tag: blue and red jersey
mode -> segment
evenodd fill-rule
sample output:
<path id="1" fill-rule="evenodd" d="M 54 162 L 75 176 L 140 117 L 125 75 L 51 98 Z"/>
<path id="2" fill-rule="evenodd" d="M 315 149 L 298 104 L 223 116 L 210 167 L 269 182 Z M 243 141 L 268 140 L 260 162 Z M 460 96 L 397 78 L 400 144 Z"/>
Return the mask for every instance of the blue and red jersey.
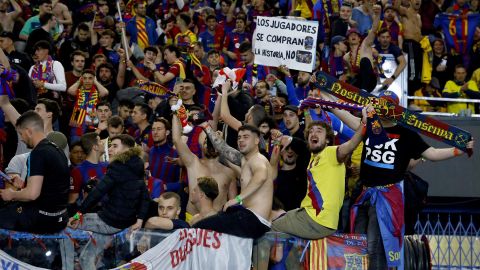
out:
<path id="1" fill-rule="evenodd" d="M 84 160 L 84 161 L 71 170 L 71 174 L 72 180 L 72 184 L 70 188 L 70 193 L 79 193 L 79 199 L 81 200 L 83 196 L 81 191 L 85 185 L 89 180 L 97 178 L 97 179 L 101 179 L 105 174 L 108 166 L 108 162 L 100 162 L 97 164 L 92 163 L 88 160 Z"/>
<path id="2" fill-rule="evenodd" d="M 170 144 L 166 143 L 159 146 L 155 146 L 150 149 L 149 156 L 149 165 L 151 176 L 148 181 L 148 187 L 150 194 L 152 198 L 156 198 L 161 195 L 165 191 L 175 191 L 175 184 L 179 183 L 180 175 L 180 167 L 172 162 L 167 158 L 178 158 L 178 154 L 176 150 Z"/>

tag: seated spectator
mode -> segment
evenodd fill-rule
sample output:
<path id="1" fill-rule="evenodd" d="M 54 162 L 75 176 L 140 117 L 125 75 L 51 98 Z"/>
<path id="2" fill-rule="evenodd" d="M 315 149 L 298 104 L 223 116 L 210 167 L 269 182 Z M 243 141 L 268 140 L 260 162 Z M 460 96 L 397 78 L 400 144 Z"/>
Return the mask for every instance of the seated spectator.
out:
<path id="1" fill-rule="evenodd" d="M 155 208 L 156 212 L 145 221 L 144 227 L 148 229 L 162 230 L 167 231 L 183 228 L 189 228 L 188 223 L 183 220 L 179 219 L 181 208 L 180 206 L 181 204 L 180 196 L 173 192 L 166 192 L 161 195 L 153 201 L 155 202 L 150 205 L 150 210 Z M 152 213 L 151 210 L 148 212 Z"/>
<path id="2" fill-rule="evenodd" d="M 394 56 L 397 66 L 390 78 L 386 78 L 382 83 L 386 90 L 396 79 L 402 73 L 406 66 L 406 60 L 401 49 L 395 45 L 391 41 L 391 36 L 389 30 L 384 28 L 378 32 L 378 44 L 377 49 L 380 54 L 391 54 Z"/>
<path id="3" fill-rule="evenodd" d="M 387 4 L 384 9 L 384 19 L 380 21 L 378 29 L 379 32 L 382 29 L 387 29 L 389 32 L 391 37 L 391 41 L 392 43 L 400 48 L 402 48 L 403 42 L 403 26 L 398 20 L 396 17 L 396 12 L 392 5 L 388 4 Z"/>
<path id="4" fill-rule="evenodd" d="M 456 65 L 454 75 L 454 80 L 449 80 L 446 84 L 442 92 L 442 97 L 453 98 L 465 98 L 480 99 L 480 93 L 477 84 L 471 80 L 467 81 L 466 78 L 467 75 L 465 67 L 462 65 Z M 462 113 L 471 114 L 474 110 L 474 104 L 470 103 L 460 102 L 448 102 L 447 105 L 447 111 L 450 113 L 455 113 L 457 114 Z"/>
<path id="5" fill-rule="evenodd" d="M 415 92 L 415 96 L 424 97 L 431 97 L 440 98 L 442 97 L 441 90 L 443 89 L 440 84 L 438 79 L 432 76 L 430 83 L 426 84 L 420 89 Z M 446 112 L 445 102 L 437 101 L 423 100 L 415 99 L 413 103 L 419 107 L 422 111 L 427 112 Z"/>
<path id="6" fill-rule="evenodd" d="M 440 89 L 443 89 L 447 81 L 453 79 L 454 67 L 460 63 L 458 56 L 453 56 L 446 52 L 446 48 L 444 42 L 444 40 L 440 38 L 436 38 L 432 44 L 433 57 L 432 62 L 432 76 L 439 80 Z"/>
<path id="7" fill-rule="evenodd" d="M 197 180 L 197 185 L 193 189 L 193 193 L 189 197 L 194 206 L 199 210 L 198 214 L 194 215 L 190 221 L 191 226 L 192 225 L 203 219 L 213 215 L 218 212 L 213 208 L 213 202 L 217 197 L 219 193 L 218 185 L 214 178 L 210 177 L 203 177 L 198 179 Z"/>

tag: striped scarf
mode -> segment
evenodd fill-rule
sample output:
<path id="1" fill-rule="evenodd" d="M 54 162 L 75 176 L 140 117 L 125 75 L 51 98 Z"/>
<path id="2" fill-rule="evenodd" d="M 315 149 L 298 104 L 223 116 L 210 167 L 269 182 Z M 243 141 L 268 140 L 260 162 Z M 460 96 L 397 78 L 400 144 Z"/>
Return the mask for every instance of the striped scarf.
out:
<path id="1" fill-rule="evenodd" d="M 93 126 L 97 120 L 96 115 L 96 106 L 98 102 L 99 96 L 98 91 L 94 84 L 91 89 L 80 88 L 78 91 L 75 103 L 70 121 L 70 126 L 75 127 L 79 127 L 85 124 Z"/>
<path id="2" fill-rule="evenodd" d="M 55 75 L 53 69 L 53 64 L 54 62 L 51 56 L 48 56 L 48 58 L 45 65 L 42 64 L 42 61 L 39 61 L 34 65 L 31 76 L 32 79 L 36 79 L 40 81 L 45 82 L 52 83 L 55 79 Z M 39 95 L 43 94 L 47 92 L 47 90 L 44 86 L 43 88 L 37 90 Z"/>

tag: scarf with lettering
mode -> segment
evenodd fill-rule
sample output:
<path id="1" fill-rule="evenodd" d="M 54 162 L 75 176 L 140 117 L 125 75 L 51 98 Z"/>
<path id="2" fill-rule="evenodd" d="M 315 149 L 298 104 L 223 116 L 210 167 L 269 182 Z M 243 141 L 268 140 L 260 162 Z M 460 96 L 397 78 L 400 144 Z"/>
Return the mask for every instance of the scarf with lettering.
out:
<path id="1" fill-rule="evenodd" d="M 96 114 L 96 106 L 98 102 L 99 98 L 99 94 L 97 89 L 94 84 L 91 89 L 86 89 L 82 86 L 78 90 L 75 103 L 70 121 L 70 127 L 80 127 L 85 124 L 89 126 L 94 126 L 97 117 Z"/>

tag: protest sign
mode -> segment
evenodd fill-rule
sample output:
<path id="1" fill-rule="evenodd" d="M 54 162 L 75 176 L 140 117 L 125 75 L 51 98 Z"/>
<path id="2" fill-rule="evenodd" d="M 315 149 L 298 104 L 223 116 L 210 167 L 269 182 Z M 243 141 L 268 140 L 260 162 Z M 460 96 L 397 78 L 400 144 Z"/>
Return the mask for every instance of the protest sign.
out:
<path id="1" fill-rule="evenodd" d="M 309 72 L 313 70 L 315 62 L 317 39 L 318 25 L 318 21 L 311 21 L 293 20 L 271 17 L 264 17 L 258 16 L 256 23 L 256 28 L 253 39 L 255 59 L 255 64 L 277 67 L 281 65 L 286 65 L 291 69 L 299 70 Z"/>

